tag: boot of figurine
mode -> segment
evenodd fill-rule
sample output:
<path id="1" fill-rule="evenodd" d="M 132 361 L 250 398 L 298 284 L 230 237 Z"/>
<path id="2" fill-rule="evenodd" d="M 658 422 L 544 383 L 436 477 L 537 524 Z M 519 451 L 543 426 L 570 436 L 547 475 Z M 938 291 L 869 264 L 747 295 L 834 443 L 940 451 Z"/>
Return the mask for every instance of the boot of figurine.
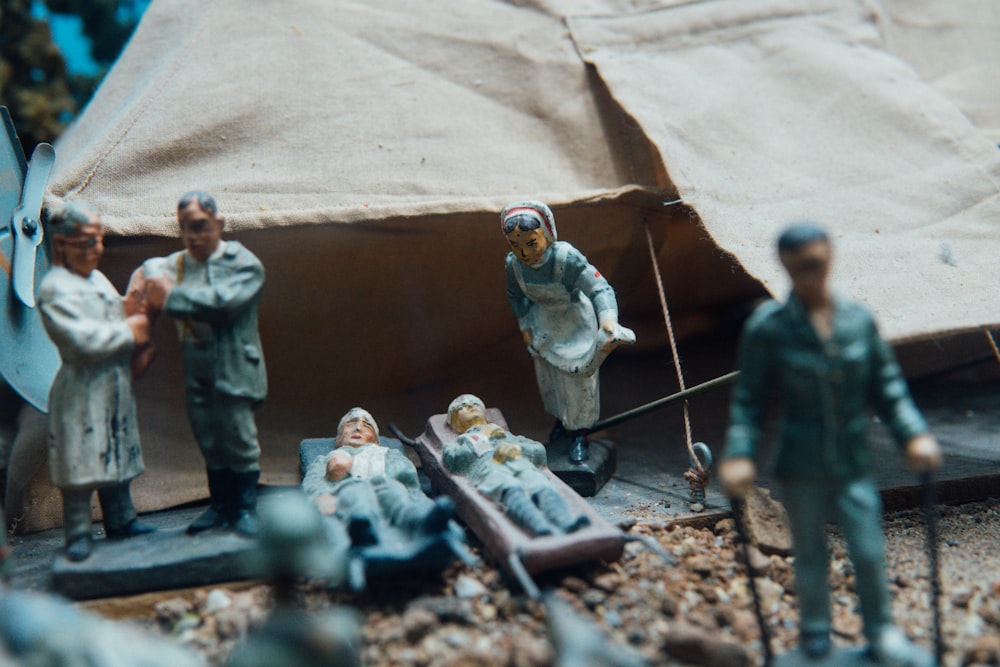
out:
<path id="1" fill-rule="evenodd" d="M 225 528 L 229 526 L 229 519 L 225 512 L 226 500 L 232 492 L 233 480 L 233 473 L 227 469 L 207 469 L 207 476 L 210 495 L 210 506 L 189 525 L 186 531 L 190 534 L 196 534 L 212 528 L 221 527 Z"/>
<path id="2" fill-rule="evenodd" d="M 66 554 L 69 561 L 78 562 L 85 560 L 90 556 L 92 547 L 90 499 L 93 490 L 62 489 Z"/>
<path id="3" fill-rule="evenodd" d="M 257 497 L 257 485 L 260 474 L 260 470 L 254 470 L 241 473 L 231 473 L 234 481 L 231 497 L 230 516 L 234 532 L 250 537 L 257 536 L 259 529 L 256 513 Z"/>
<path id="4" fill-rule="evenodd" d="M 583 462 L 589 459 L 589 442 L 587 436 L 580 432 L 574 434 L 568 458 L 571 463 L 578 464 Z"/>
<path id="5" fill-rule="evenodd" d="M 521 487 L 505 489 L 501 499 L 501 503 L 510 519 L 517 525 L 533 536 L 541 536 L 552 535 L 554 531 L 542 513 L 530 499 Z"/>
<path id="6" fill-rule="evenodd" d="M 554 488 L 542 488 L 534 494 L 533 499 L 541 511 L 548 520 L 562 531 L 566 533 L 572 533 L 591 524 L 588 517 L 582 514 L 575 516 L 571 514 L 565 501 Z"/>
<path id="7" fill-rule="evenodd" d="M 103 521 L 106 535 L 109 539 L 125 539 L 151 533 L 156 531 L 156 527 L 139 521 L 131 497 L 128 482 L 122 484 L 98 489 L 98 496 L 102 510 Z"/>

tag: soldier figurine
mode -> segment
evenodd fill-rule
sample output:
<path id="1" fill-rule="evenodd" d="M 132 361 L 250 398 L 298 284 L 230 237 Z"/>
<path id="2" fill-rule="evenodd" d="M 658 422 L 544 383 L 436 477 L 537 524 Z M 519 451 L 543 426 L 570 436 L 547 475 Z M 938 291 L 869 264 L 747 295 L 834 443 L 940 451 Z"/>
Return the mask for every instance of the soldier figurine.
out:
<path id="1" fill-rule="evenodd" d="M 175 319 L 182 349 L 189 421 L 205 460 L 211 506 L 187 527 L 192 535 L 214 527 L 224 527 L 249 536 L 257 533 L 255 516 L 260 448 L 253 412 L 262 404 L 267 392 L 267 379 L 257 321 L 258 303 L 264 283 L 264 269 L 259 259 L 239 242 L 222 240 L 224 220 L 212 195 L 194 190 L 182 196 L 178 203 L 177 216 L 185 249 L 163 258 L 148 259 L 133 277 L 129 291 L 144 292 L 146 307 L 154 312 L 162 310 Z"/>
<path id="2" fill-rule="evenodd" d="M 250 555 L 255 569 L 262 569 L 272 587 L 275 606 L 265 624 L 234 649 L 226 663 L 227 667 L 356 667 L 360 665 L 360 616 L 354 609 L 342 607 L 305 611 L 296 602 L 296 584 L 302 580 L 319 579 L 335 585 L 344 575 L 345 563 L 337 560 L 330 550 L 323 519 L 316 507 L 300 492 L 291 491 L 269 496 L 261 501 L 261 521 L 259 547 Z"/>
<path id="3" fill-rule="evenodd" d="M 573 440 L 569 454 L 569 461 L 577 465 L 590 458 L 586 431 L 597 422 L 599 415 L 598 367 L 613 349 L 623 343 L 635 343 L 635 334 L 618 323 L 618 309 L 614 289 L 575 247 L 558 240 L 554 217 L 550 208 L 541 201 L 511 203 L 501 214 L 501 225 L 511 250 L 506 259 L 507 295 L 528 350 L 534 362 L 537 381 L 546 411 L 557 419 L 550 443 L 567 432 Z"/>
<path id="4" fill-rule="evenodd" d="M 107 538 L 128 538 L 155 530 L 137 520 L 129 489 L 130 482 L 144 471 L 132 383 L 131 359 L 134 351 L 149 341 L 149 322 L 145 314 L 127 312 L 124 300 L 97 266 L 103 253 L 103 228 L 99 214 L 82 202 L 69 202 L 51 216 L 49 227 L 52 238 L 53 266 L 40 285 L 38 301 L 44 327 L 59 351 L 62 363 L 50 390 L 49 459 L 51 482 L 62 491 L 67 557 L 74 562 L 86 559 L 91 553 L 91 496 L 97 490 Z"/>
<path id="5" fill-rule="evenodd" d="M 447 530 L 454 511 L 453 501 L 444 495 L 432 501 L 421 491 L 415 465 L 402 453 L 379 443 L 377 422 L 365 409 L 354 407 L 343 416 L 338 425 L 335 449 L 327 455 L 319 457 L 311 463 L 304 476 L 303 489 L 312 497 L 323 513 L 335 515 L 345 524 L 353 546 L 365 546 L 380 542 L 380 526 L 385 522 L 412 535 L 434 535 Z"/>
<path id="6" fill-rule="evenodd" d="M 542 444 L 528 438 L 511 434 L 498 425 L 486 422 L 484 401 L 471 394 L 465 394 L 456 398 L 448 407 L 448 423 L 461 437 L 445 444 L 442 452 L 444 466 L 454 473 L 467 476 L 478 491 L 500 505 L 513 522 L 533 536 L 551 535 L 557 532 L 570 533 L 588 526 L 591 520 L 585 515 L 572 515 L 564 500 L 543 471 L 546 466 L 546 450 Z"/>
<path id="7" fill-rule="evenodd" d="M 804 222 L 788 228 L 778 239 L 778 255 L 791 280 L 791 293 L 785 303 L 770 301 L 759 307 L 744 326 L 739 359 L 740 376 L 733 393 L 730 424 L 719 479 L 728 495 L 741 498 L 753 483 L 757 472 L 753 459 L 762 435 L 767 409 L 773 397 L 781 398 L 781 430 L 774 458 L 774 474 L 787 509 L 794 548 L 796 589 L 800 611 L 800 651 L 810 660 L 820 660 L 830 652 L 831 617 L 827 577 L 829 555 L 824 528 L 828 520 L 838 520 L 856 572 L 856 586 L 870 655 L 882 665 L 917 667 L 934 663 L 930 655 L 909 641 L 893 624 L 885 572 L 880 498 L 873 477 L 873 454 L 866 441 L 867 409 L 874 408 L 903 448 L 910 467 L 923 471 L 937 469 L 941 460 L 940 448 L 913 402 L 891 349 L 879 335 L 872 315 L 859 305 L 834 297 L 826 285 L 833 250 L 826 231 Z"/>

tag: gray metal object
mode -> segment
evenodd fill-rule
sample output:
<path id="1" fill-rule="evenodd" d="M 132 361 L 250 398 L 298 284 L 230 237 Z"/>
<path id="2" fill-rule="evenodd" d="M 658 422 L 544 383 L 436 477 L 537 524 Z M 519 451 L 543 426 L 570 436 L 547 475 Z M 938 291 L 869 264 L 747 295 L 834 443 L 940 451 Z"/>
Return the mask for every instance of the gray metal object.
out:
<path id="1" fill-rule="evenodd" d="M 21 192 L 20 204 L 15 210 L 11 219 L 11 233 L 14 239 L 14 249 L 12 281 L 15 294 L 24 305 L 30 308 L 35 307 L 35 269 L 37 250 L 41 244 L 44 235 L 41 220 L 41 213 L 44 194 L 55 158 L 55 152 L 51 145 L 43 143 L 38 145 L 34 151 L 25 176 Z"/>
<path id="2" fill-rule="evenodd" d="M 44 233 L 40 218 L 41 205 L 54 155 L 52 147 L 47 144 L 38 145 L 29 168 L 6 107 L 0 107 L 0 124 L 4 125 L 0 140 L 0 268 L 4 269 L 0 277 L 0 373 L 19 395 L 42 412 L 47 412 L 49 388 L 60 365 L 59 353 L 44 331 L 35 303 L 34 291 L 51 264 L 46 247 L 42 244 Z"/>

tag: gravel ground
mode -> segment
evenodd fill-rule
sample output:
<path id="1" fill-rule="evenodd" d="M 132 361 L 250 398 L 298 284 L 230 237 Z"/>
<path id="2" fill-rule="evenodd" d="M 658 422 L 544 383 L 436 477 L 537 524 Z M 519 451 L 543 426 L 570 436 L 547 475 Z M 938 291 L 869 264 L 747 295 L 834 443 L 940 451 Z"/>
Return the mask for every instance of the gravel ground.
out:
<path id="1" fill-rule="evenodd" d="M 615 641 L 634 649 L 656 665 L 712 665 L 730 667 L 762 663 L 762 648 L 732 519 L 722 519 L 709 529 L 673 525 L 652 513 L 637 518 L 630 532 L 653 536 L 679 562 L 673 567 L 638 543 L 630 543 L 621 562 L 595 565 L 538 581 L 542 587 L 553 589 L 586 618 L 596 622 Z M 544 606 L 510 590 L 494 568 L 453 566 L 440 581 L 421 581 L 356 595 L 305 586 L 300 589 L 301 602 L 311 610 L 338 604 L 355 606 L 363 616 L 362 660 L 364 665 L 503 666 L 529 667 L 553 664 L 553 649 L 547 637 Z M 939 523 L 945 666 L 1000 665 L 1000 499 L 942 508 Z M 151 626 L 199 650 L 214 664 L 221 664 L 236 643 L 264 619 L 269 603 L 269 587 L 258 585 L 241 589 L 204 590 L 158 601 Z M 910 637 L 931 650 L 933 636 L 924 522 L 920 511 L 904 511 L 886 517 L 887 558 L 894 617 Z M 753 564 L 763 573 L 756 580 L 776 653 L 795 645 L 797 614 L 792 588 L 792 558 L 773 554 Z M 831 573 L 835 645 L 848 646 L 862 643 L 850 564 L 839 536 L 831 529 L 833 559 Z"/>

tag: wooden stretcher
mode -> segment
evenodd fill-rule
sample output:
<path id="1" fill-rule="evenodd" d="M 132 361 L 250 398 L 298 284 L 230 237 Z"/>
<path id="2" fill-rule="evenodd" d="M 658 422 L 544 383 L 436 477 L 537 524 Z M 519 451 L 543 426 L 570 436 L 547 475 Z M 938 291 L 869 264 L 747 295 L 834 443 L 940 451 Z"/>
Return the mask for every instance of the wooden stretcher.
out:
<path id="1" fill-rule="evenodd" d="M 471 482 L 463 476 L 454 474 L 443 465 L 443 446 L 460 435 L 447 424 L 447 415 L 439 414 L 429 418 L 424 432 L 412 443 L 421 460 L 423 470 L 437 491 L 451 496 L 455 501 L 458 515 L 482 542 L 486 550 L 508 574 L 515 578 L 530 597 L 539 598 L 540 592 L 531 578 L 533 574 L 594 561 L 616 562 L 621 556 L 626 542 L 634 539 L 604 520 L 587 502 L 546 468 L 546 474 L 554 487 L 564 499 L 572 513 L 586 515 L 590 520 L 590 525 L 573 533 L 536 537 L 529 535 L 512 522 L 498 505 L 475 489 Z M 487 419 L 507 429 L 506 422 L 498 409 L 487 409 Z M 659 546 L 648 545 L 660 552 Z"/>

